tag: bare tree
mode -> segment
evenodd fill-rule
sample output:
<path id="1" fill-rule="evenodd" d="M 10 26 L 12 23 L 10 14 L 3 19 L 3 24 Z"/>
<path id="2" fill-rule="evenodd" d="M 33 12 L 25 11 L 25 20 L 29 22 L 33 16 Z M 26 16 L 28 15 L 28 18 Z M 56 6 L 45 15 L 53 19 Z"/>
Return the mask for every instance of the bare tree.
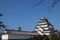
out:
<path id="1" fill-rule="evenodd" d="M 50 12 L 57 4 L 57 2 L 58 4 L 60 0 L 51 0 L 52 3 L 53 1 L 52 5 L 51 5 L 48 7 Z M 39 3 L 34 6 L 39 6 L 41 4 L 45 1 L 47 0 L 41 0 L 38 2 Z"/>

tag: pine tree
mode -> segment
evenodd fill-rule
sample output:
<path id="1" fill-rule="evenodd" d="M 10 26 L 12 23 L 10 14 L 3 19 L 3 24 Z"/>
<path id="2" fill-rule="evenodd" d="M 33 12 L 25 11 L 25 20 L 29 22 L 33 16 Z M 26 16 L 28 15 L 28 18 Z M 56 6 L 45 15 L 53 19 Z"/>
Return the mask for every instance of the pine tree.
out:
<path id="1" fill-rule="evenodd" d="M 5 29 L 5 25 L 4 24 L 2 20 L 1 22 L 1 17 L 4 15 L 1 13 L 0 14 L 0 32 L 1 32 Z"/>

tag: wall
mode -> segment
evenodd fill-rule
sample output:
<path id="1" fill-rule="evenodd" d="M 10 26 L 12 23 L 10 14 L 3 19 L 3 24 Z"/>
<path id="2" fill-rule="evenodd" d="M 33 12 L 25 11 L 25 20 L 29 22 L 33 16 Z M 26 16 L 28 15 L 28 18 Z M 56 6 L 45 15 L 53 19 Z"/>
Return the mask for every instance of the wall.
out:
<path id="1" fill-rule="evenodd" d="M 32 36 L 26 35 L 19 35 L 13 34 L 9 34 L 8 40 L 9 39 L 27 39 L 31 37 Z"/>
<path id="2" fill-rule="evenodd" d="M 23 35 L 11 34 L 3 34 L 2 36 L 2 40 L 9 40 L 7 39 L 11 40 L 15 40 L 24 39 L 28 39 L 32 37 L 28 35 Z"/>
<path id="3" fill-rule="evenodd" d="M 8 34 L 3 34 L 2 36 L 2 40 L 7 40 L 8 38 Z"/>

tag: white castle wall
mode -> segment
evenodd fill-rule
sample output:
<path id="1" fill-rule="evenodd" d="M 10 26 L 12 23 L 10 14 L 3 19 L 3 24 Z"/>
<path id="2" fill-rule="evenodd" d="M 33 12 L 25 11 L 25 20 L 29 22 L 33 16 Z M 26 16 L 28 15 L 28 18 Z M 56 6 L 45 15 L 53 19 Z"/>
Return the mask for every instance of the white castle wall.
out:
<path id="1" fill-rule="evenodd" d="M 14 39 L 28 39 L 32 37 L 29 35 L 22 35 L 18 34 L 20 35 L 16 34 L 3 34 L 2 36 L 2 40 Z"/>

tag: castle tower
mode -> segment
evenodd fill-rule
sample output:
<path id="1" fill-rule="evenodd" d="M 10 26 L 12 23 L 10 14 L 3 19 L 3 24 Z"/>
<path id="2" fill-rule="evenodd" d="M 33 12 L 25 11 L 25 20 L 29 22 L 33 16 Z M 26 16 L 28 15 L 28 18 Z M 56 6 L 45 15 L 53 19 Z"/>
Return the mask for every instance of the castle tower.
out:
<path id="1" fill-rule="evenodd" d="M 49 20 L 44 17 L 42 17 L 38 23 L 35 29 L 36 32 L 40 34 L 38 35 L 48 35 L 52 34 L 54 29 L 52 24 L 49 22 L 47 21 Z"/>

